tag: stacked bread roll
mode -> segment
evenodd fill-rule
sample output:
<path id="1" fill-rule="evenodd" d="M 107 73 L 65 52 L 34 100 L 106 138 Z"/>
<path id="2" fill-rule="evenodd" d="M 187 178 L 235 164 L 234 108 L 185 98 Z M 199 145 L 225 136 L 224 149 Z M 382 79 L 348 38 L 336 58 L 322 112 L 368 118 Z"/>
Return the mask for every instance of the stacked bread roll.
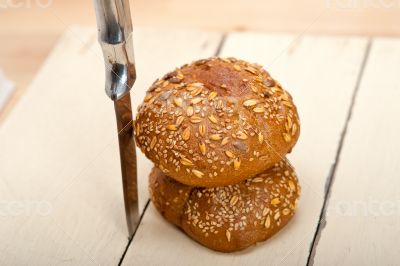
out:
<path id="1" fill-rule="evenodd" d="M 136 141 L 142 152 L 156 165 L 149 176 L 149 190 L 153 204 L 166 220 L 178 226 L 192 238 L 205 246 L 218 251 L 231 252 L 240 250 L 267 239 L 286 225 L 294 215 L 300 192 L 300 187 L 293 168 L 285 157 L 292 149 L 297 141 L 300 131 L 299 117 L 291 96 L 261 66 L 232 58 L 218 58 L 214 57 L 185 65 L 156 81 L 149 89 L 143 103 L 139 108 L 134 126 Z"/>

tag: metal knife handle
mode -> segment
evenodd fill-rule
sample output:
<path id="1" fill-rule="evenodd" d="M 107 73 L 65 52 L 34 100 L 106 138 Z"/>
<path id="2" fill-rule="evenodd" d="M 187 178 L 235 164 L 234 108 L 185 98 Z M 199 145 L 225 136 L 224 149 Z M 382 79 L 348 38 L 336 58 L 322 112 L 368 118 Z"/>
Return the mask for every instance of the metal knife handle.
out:
<path id="1" fill-rule="evenodd" d="M 136 77 L 136 73 L 134 61 L 132 34 L 132 23 L 129 2 L 129 0 L 93 0 L 95 8 L 99 34 L 99 41 L 101 45 L 104 56 L 106 70 L 106 94 L 113 100 L 119 100 L 129 92 L 135 81 Z"/>

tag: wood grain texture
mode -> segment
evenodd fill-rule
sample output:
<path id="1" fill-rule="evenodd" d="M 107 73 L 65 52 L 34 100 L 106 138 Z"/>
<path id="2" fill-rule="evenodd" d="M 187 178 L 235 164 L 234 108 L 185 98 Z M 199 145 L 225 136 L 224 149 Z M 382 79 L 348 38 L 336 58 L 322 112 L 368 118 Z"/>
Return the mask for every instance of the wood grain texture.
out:
<path id="1" fill-rule="evenodd" d="M 312 33 L 321 33 L 363 35 L 381 35 L 400 36 L 400 9 L 398 0 L 277 0 L 208 0 L 198 1 L 176 0 L 131 0 L 134 26 L 146 26 L 151 27 L 204 29 L 218 31 L 231 31 L 256 30 L 273 32 Z M 65 1 L 43 0 L 0 0 L 0 38 L 2 42 L 0 53 L 0 66 L 17 85 L 16 92 L 5 109 L 0 111 L 0 123 L 10 112 L 36 73 L 61 33 L 73 24 L 82 24 L 94 26 L 95 22 L 92 0 L 71 0 Z M 7 7 L 7 3 L 13 3 L 21 7 L 17 8 Z"/>
<path id="2" fill-rule="evenodd" d="M 0 240 L 0 265 L 117 265 L 128 242 L 124 211 L 116 129 L 113 105 L 104 92 L 103 61 L 100 49 L 97 43 L 95 29 L 72 27 L 64 34 L 27 92 L 1 127 L 0 134 L 0 191 L 1 195 Z M 221 34 L 143 29 L 139 29 L 134 32 L 138 78 L 132 93 L 134 107 L 142 101 L 146 89 L 158 75 L 188 61 L 214 54 L 221 40 Z M 147 177 L 151 164 L 139 155 L 140 210 L 147 201 Z"/>
<path id="3" fill-rule="evenodd" d="M 228 35 L 222 50 L 222 55 L 235 57 L 264 64 L 267 70 L 291 92 L 298 107 L 302 125 L 302 131 L 300 140 L 289 158 L 297 170 L 303 190 L 297 214 L 292 222 L 281 232 L 267 242 L 245 251 L 233 254 L 216 253 L 197 244 L 175 228 L 164 221 L 151 204 L 146 212 L 138 231 L 123 261 L 123 265 L 278 265 L 306 265 L 311 243 L 318 223 L 324 195 L 324 187 L 335 159 L 338 146 L 357 79 L 366 50 L 367 40 L 363 38 L 329 37 L 278 35 L 240 33 Z"/>
<path id="4" fill-rule="evenodd" d="M 400 96 L 400 81 L 399 77 L 400 61 L 400 39 L 374 39 L 355 104 L 353 113 L 345 140 L 341 157 L 332 189 L 328 207 L 326 227 L 322 230 L 322 234 L 316 250 L 315 265 L 398 265 L 400 260 L 400 250 L 398 246 L 398 241 L 400 237 L 400 171 L 399 158 L 400 142 L 398 137 L 400 130 L 400 126 L 398 117 L 400 110 L 399 100 Z"/>

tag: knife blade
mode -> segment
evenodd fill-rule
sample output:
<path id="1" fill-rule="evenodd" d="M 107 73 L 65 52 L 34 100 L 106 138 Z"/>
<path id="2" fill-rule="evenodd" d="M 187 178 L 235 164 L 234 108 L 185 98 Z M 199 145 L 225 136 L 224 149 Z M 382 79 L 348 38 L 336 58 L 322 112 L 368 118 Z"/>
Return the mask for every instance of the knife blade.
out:
<path id="1" fill-rule="evenodd" d="M 106 79 L 105 86 L 106 93 L 110 99 L 114 101 L 114 106 L 117 124 L 122 179 L 126 217 L 129 235 L 131 237 L 139 224 L 138 200 L 137 177 L 137 167 L 135 143 L 133 135 L 133 122 L 131 100 L 129 93 L 136 79 L 136 72 L 134 60 L 132 33 L 132 24 L 129 4 L 129 0 L 93 0 L 94 4 L 98 28 L 98 39 L 102 49 L 104 58 Z"/>

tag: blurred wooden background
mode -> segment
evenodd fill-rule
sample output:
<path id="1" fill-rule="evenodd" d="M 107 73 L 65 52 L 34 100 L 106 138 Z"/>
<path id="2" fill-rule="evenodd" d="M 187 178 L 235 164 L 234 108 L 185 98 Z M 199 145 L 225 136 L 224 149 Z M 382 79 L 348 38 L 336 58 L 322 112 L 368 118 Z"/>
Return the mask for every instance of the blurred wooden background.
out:
<path id="1" fill-rule="evenodd" d="M 243 31 L 248 30 L 298 33 L 349 34 L 353 35 L 400 36 L 400 0 L 252 0 L 204 0 L 200 1 L 190 0 L 131 0 L 134 25 L 139 26 L 190 28 L 218 31 Z M 0 0 L 0 37 L 1 41 L 0 58 L 0 69 L 3 69 L 7 76 L 16 83 L 17 89 L 7 107 L 0 114 L 0 121 L 29 83 L 61 33 L 72 24 L 94 25 L 95 20 L 91 0 Z"/>

